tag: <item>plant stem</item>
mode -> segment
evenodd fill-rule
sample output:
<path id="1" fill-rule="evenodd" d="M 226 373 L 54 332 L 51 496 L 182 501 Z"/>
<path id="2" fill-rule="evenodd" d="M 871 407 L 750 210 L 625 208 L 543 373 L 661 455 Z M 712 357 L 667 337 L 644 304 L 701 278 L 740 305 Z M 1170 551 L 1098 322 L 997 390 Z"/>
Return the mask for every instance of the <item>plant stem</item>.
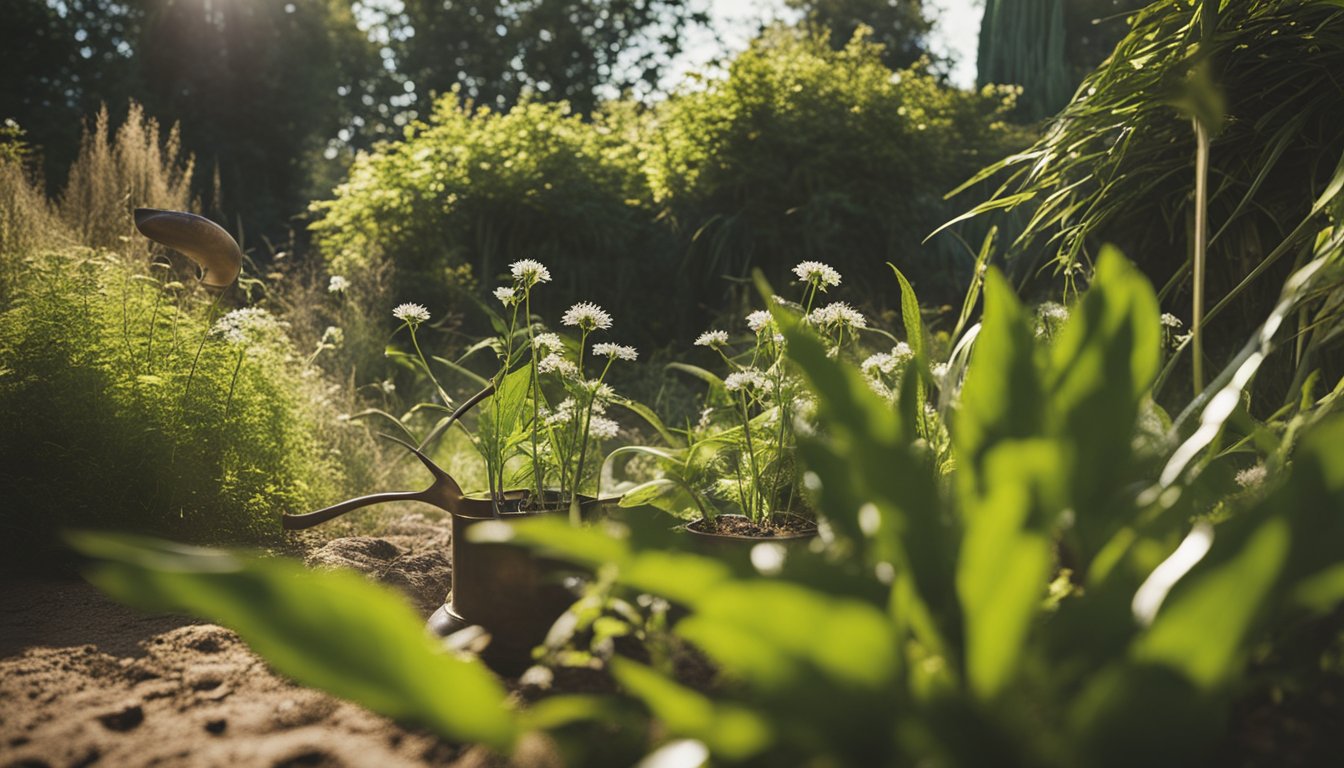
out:
<path id="1" fill-rule="evenodd" d="M 528 331 L 530 366 L 530 380 L 533 408 L 533 418 L 530 431 L 531 435 L 532 457 L 535 491 L 538 499 L 542 497 L 544 480 L 538 444 L 538 428 L 540 405 L 540 394 L 538 364 L 533 325 L 530 310 L 530 285 L 524 289 L 524 306 Z"/>
<path id="2" fill-rule="evenodd" d="M 146 373 L 153 373 L 152 360 L 152 349 L 158 313 L 163 294 L 163 289 L 161 284 L 156 296 L 156 300 L 150 319 L 146 353 Z"/>
<path id="3" fill-rule="evenodd" d="M 577 512 L 577 502 L 586 455 L 586 450 L 592 412 L 598 391 L 615 358 L 609 358 L 597 380 L 588 393 L 585 415 L 582 433 L 578 446 L 578 453 L 573 492 L 571 499 L 571 522 L 577 523 L 577 520 L 573 519 Z"/>
<path id="4" fill-rule="evenodd" d="M 1210 140 L 1207 127 L 1196 117 L 1195 122 L 1196 148 L 1196 170 L 1193 267 L 1192 352 L 1194 395 L 1198 395 L 1204 389 L 1203 358 L 1203 338 L 1204 296 L 1207 249 L 1207 184 Z"/>
<path id="5" fill-rule="evenodd" d="M 758 469 L 751 436 L 750 421 L 746 393 L 743 389 L 741 397 L 744 433 L 751 472 L 751 480 L 749 484 L 750 496 L 750 507 L 749 518 L 755 521 L 760 517 L 757 513 L 758 502 L 757 498 L 761 479 Z"/>
<path id="6" fill-rule="evenodd" d="M 179 415 L 183 413 L 198 364 L 205 343 L 211 331 L 213 325 L 215 313 L 224 291 L 220 291 L 215 297 L 211 304 L 207 313 L 206 326 L 202 335 L 192 362 L 179 406 Z"/>
<path id="7" fill-rule="evenodd" d="M 445 406 L 451 406 L 452 401 L 433 373 L 427 361 L 420 348 L 416 334 L 416 325 L 411 323 L 407 323 L 414 349 L 421 364 L 432 383 L 435 387 Z"/>
<path id="8" fill-rule="evenodd" d="M 235 391 L 236 384 L 239 374 L 246 352 L 246 348 L 240 345 L 239 353 L 232 376 L 224 411 L 224 420 L 227 421 L 230 412 L 231 404 Z"/>

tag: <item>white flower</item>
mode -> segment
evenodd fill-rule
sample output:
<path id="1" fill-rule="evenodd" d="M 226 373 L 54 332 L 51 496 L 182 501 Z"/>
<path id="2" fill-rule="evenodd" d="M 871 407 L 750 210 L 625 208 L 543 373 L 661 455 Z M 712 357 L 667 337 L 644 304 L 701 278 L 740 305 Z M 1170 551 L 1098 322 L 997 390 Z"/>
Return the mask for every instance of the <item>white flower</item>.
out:
<path id="1" fill-rule="evenodd" d="M 748 368 L 728 375 L 724 380 L 725 389 L 730 392 L 753 388 L 762 389 L 769 387 L 769 381 L 765 374 L 758 369 Z"/>
<path id="2" fill-rule="evenodd" d="M 889 353 L 877 353 L 869 357 L 862 362 L 861 367 L 864 373 L 870 376 L 875 376 L 879 374 L 892 375 L 913 357 L 913 352 L 906 342 L 898 342 Z"/>
<path id="3" fill-rule="evenodd" d="M 1178 317 L 1170 313 L 1163 313 L 1160 318 L 1161 325 L 1167 328 L 1178 329 L 1182 327 L 1183 323 Z"/>
<path id="4" fill-rule="evenodd" d="M 603 356 L 614 359 L 619 359 L 632 362 L 637 360 L 638 355 L 637 350 L 633 346 L 621 345 L 610 343 L 599 343 L 592 346 L 592 353 L 597 356 Z"/>
<path id="5" fill-rule="evenodd" d="M 513 287 L 498 287 L 493 291 L 493 295 L 503 304 L 507 307 L 514 305 L 520 300 L 517 289 Z"/>
<path id="6" fill-rule="evenodd" d="M 609 329 L 612 324 L 611 316 L 597 305 L 590 302 L 580 302 L 575 304 L 562 315 L 562 324 L 569 326 L 575 326 L 584 331 L 601 330 Z"/>
<path id="7" fill-rule="evenodd" d="M 772 324 L 773 318 L 772 314 L 767 310 L 759 310 L 751 313 L 746 317 L 746 322 L 750 330 L 758 334 Z"/>
<path id="8" fill-rule="evenodd" d="M 543 374 L 550 373 L 556 373 L 562 376 L 575 376 L 579 373 L 576 364 L 568 360 L 556 353 L 551 353 L 539 361 L 538 366 L 538 372 Z"/>
<path id="9" fill-rule="evenodd" d="M 540 415 L 547 426 L 559 426 L 567 424 L 573 420 L 577 407 L 576 402 L 571 398 L 567 398 L 560 402 L 553 411 L 543 409 Z"/>
<path id="10" fill-rule="evenodd" d="M 697 346 L 704 346 L 716 349 L 725 345 L 729 342 L 729 337 L 726 331 L 718 330 L 712 330 L 701 333 L 693 343 Z"/>
<path id="11" fill-rule="evenodd" d="M 548 269 L 540 263 L 531 259 L 523 259 L 510 264 L 511 275 L 525 288 L 529 288 L 537 284 L 551 281 L 551 276 Z"/>
<path id="12" fill-rule="evenodd" d="M 340 346 L 344 340 L 344 333 L 342 328 L 334 326 L 327 326 L 324 330 L 320 343 L 323 344 L 330 344 L 334 346 Z"/>
<path id="13" fill-rule="evenodd" d="M 413 303 L 403 303 L 394 308 L 393 313 L 394 318 L 413 326 L 430 320 L 430 312 L 422 305 Z"/>
<path id="14" fill-rule="evenodd" d="M 944 363 L 939 363 L 931 366 L 930 374 L 934 381 L 941 386 L 948 373 L 948 365 Z"/>
<path id="15" fill-rule="evenodd" d="M 334 275 L 329 278 L 328 292 L 333 293 L 343 293 L 349 288 L 349 282 L 346 277 L 339 275 Z"/>
<path id="16" fill-rule="evenodd" d="M 841 275 L 833 268 L 823 263 L 815 261 L 803 261 L 794 267 L 793 271 L 798 277 L 800 282 L 809 283 L 824 291 L 829 286 L 838 286 L 841 281 Z"/>
<path id="17" fill-rule="evenodd" d="M 604 416 L 594 415 L 590 418 L 589 425 L 589 435 L 598 439 L 610 439 L 616 437 L 619 431 L 619 426 L 617 422 Z"/>
<path id="18" fill-rule="evenodd" d="M 564 350 L 564 343 L 558 334 L 547 332 L 538 334 L 533 339 L 533 345 L 535 349 L 541 352 L 559 352 Z"/>
<path id="19" fill-rule="evenodd" d="M 1054 302 L 1045 302 L 1037 307 L 1037 312 L 1038 316 L 1041 320 L 1056 323 L 1064 322 L 1069 318 L 1069 311 L 1064 305 Z"/>
<path id="20" fill-rule="evenodd" d="M 218 319 L 212 328 L 212 332 L 222 337 L 224 341 L 230 344 L 241 344 L 265 335 L 279 331 L 283 328 L 283 324 L 266 310 L 256 307 L 246 307 L 233 310 Z"/>
<path id="21" fill-rule="evenodd" d="M 812 311 L 807 318 L 812 323 L 823 328 L 839 328 L 858 329 L 867 327 L 867 322 L 864 316 L 845 302 L 834 302 L 823 307 Z"/>
<path id="22" fill-rule="evenodd" d="M 1239 471 L 1235 476 L 1235 482 L 1244 489 L 1253 489 L 1263 484 L 1267 476 L 1267 468 L 1262 464 L 1257 464 L 1253 466 Z"/>
<path id="23" fill-rule="evenodd" d="M 395 392 L 396 388 L 394 382 L 390 379 L 385 379 L 377 385 L 382 391 L 385 394 L 389 395 Z"/>
<path id="24" fill-rule="evenodd" d="M 596 412 L 602 411 L 596 407 L 612 400 L 616 397 L 616 392 L 610 385 L 595 379 L 584 381 L 584 386 L 587 391 L 592 394 Z"/>

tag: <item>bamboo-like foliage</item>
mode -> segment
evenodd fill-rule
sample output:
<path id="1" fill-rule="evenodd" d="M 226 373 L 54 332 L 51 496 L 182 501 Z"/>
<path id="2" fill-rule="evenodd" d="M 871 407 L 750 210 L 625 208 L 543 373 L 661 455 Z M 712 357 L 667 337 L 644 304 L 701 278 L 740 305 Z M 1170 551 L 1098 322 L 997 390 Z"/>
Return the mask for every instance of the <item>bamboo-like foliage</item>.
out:
<path id="1" fill-rule="evenodd" d="M 979 41 L 977 64 L 979 84 L 1017 84 L 1023 89 L 1017 103 L 1019 115 L 1032 121 L 1054 114 L 1068 102 L 1071 83 L 1065 51 L 1064 0 L 986 0 Z"/>
<path id="2" fill-rule="evenodd" d="M 1008 259 L 1020 284 L 1050 270 L 1069 288 L 1101 241 L 1119 242 L 1162 289 L 1168 305 L 1188 287 L 1196 138 L 1189 122 L 1209 96 L 1195 65 L 1203 63 L 1208 83 L 1223 102 L 1224 118 L 1211 137 L 1208 200 L 1208 301 L 1212 305 L 1203 319 L 1220 338 L 1238 340 L 1266 315 L 1294 254 L 1300 258 L 1325 222 L 1321 195 L 1339 178 L 1337 164 L 1344 149 L 1344 124 L 1338 119 L 1344 96 L 1344 6 L 1324 0 L 1259 0 L 1223 4 L 1214 29 L 1202 33 L 1201 6 L 1177 0 L 1159 0 L 1135 15 L 1131 31 L 1102 66 L 1086 78 L 1074 98 L 1033 147 L 985 169 L 961 189 L 988 179 L 1000 179 L 998 190 L 963 217 L 1004 209 L 1025 211 L 1028 224 L 1009 248 Z M 1210 337 L 1210 362 L 1231 351 Z M 1235 307 L 1235 317 L 1219 318 Z"/>

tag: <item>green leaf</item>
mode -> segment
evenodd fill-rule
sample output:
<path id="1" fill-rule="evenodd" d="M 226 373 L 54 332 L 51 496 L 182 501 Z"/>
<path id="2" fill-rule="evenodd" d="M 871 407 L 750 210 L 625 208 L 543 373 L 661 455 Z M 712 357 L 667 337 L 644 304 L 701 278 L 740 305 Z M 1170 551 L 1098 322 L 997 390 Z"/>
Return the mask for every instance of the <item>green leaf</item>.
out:
<path id="1" fill-rule="evenodd" d="M 1013 681 L 1030 626 L 1041 605 L 1053 560 L 1047 522 L 1043 512 L 1051 508 L 1050 489 L 1063 461 L 1053 440 L 1004 440 L 984 455 L 983 494 L 967 499 L 966 530 L 958 560 L 957 583 L 965 617 L 967 679 L 978 696 L 991 700 Z"/>
<path id="2" fill-rule="evenodd" d="M 444 654 L 429 639 L 418 616 L 397 593 L 350 572 L 313 572 L 294 562 L 186 546 L 135 536 L 78 532 L 67 535 L 74 549 L 95 560 L 86 573 L 91 582 L 117 599 L 144 610 L 187 613 L 232 628 L 276 670 L 302 684 L 320 688 L 391 717 L 424 723 L 450 739 L 483 743 L 502 751 L 510 749 L 519 731 L 500 684 L 481 664 Z"/>
<path id="3" fill-rule="evenodd" d="M 705 743 L 716 754 L 728 760 L 746 760 L 769 747 L 775 737 L 767 719 L 743 707 L 730 704 L 719 704 L 692 689 L 683 687 L 643 665 L 618 657 L 611 661 L 611 671 L 618 683 L 644 702 L 670 733 L 697 739 Z"/>

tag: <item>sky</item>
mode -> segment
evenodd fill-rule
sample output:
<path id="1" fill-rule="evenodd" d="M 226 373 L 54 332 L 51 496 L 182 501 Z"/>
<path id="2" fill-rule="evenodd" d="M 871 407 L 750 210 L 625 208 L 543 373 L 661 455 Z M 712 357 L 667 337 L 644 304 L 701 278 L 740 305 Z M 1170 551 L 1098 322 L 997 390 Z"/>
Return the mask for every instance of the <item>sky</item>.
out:
<path id="1" fill-rule="evenodd" d="M 952 82 L 967 87 L 973 85 L 975 77 L 975 57 L 983 0 L 925 0 L 925 4 L 935 10 L 938 21 L 930 44 L 935 52 L 951 56 L 957 63 L 951 73 Z M 792 19 L 790 12 L 785 8 L 783 0 L 708 0 L 713 24 L 730 50 L 735 51 L 743 49 L 760 20 L 777 18 Z M 705 33 L 692 37 L 680 68 L 694 69 L 710 60 L 719 52 L 710 34 Z"/>

